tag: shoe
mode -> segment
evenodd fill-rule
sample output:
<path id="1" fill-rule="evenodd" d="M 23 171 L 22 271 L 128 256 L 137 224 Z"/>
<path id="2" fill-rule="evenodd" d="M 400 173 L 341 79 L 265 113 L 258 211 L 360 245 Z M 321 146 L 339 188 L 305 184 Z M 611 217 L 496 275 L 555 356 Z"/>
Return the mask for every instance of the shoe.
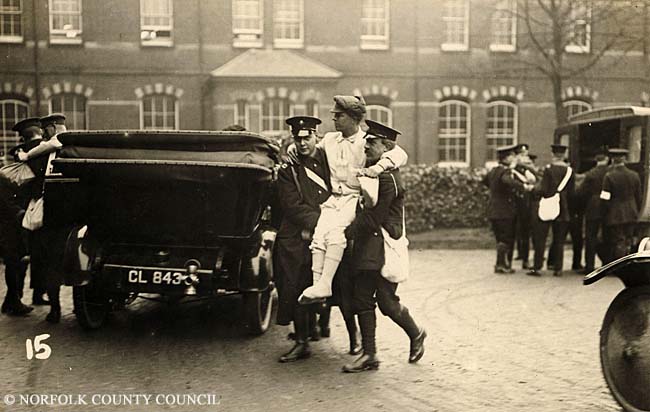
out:
<path id="1" fill-rule="evenodd" d="M 312 341 L 319 341 L 321 336 L 320 335 L 318 329 L 315 328 L 311 330 L 309 334 L 309 340 Z"/>
<path id="2" fill-rule="evenodd" d="M 512 260 L 522 260 L 522 257 L 518 255 Z"/>
<path id="3" fill-rule="evenodd" d="M 45 320 L 50 323 L 59 323 L 60 321 L 61 316 L 61 312 L 60 308 L 56 307 L 52 307 Z"/>
<path id="4" fill-rule="evenodd" d="M 324 299 L 332 296 L 331 286 L 321 279 L 319 282 L 305 289 L 299 298 L 299 302 L 302 297 L 313 300 L 316 299 Z"/>
<path id="5" fill-rule="evenodd" d="M 584 268 L 578 273 L 585 275 L 587 275 L 595 270 L 595 268 Z"/>
<path id="6" fill-rule="evenodd" d="M 49 300 L 45 299 L 42 295 L 35 294 L 34 296 L 33 294 L 32 305 L 50 305 L 50 304 Z"/>
<path id="7" fill-rule="evenodd" d="M 563 275 L 562 271 L 558 270 L 557 270 L 553 272 L 553 276 L 558 277 L 562 277 Z"/>
<path id="8" fill-rule="evenodd" d="M 1 313 L 7 313 L 9 310 L 10 306 L 9 302 L 5 299 L 3 302 L 1 307 L 0 310 Z"/>
<path id="9" fill-rule="evenodd" d="M 278 360 L 280 363 L 284 363 L 293 362 L 301 359 L 305 359 L 310 357 L 311 353 L 309 346 L 306 342 L 302 342 L 298 341 L 289 352 L 281 356 Z"/>
<path id="10" fill-rule="evenodd" d="M 408 362 L 411 363 L 415 363 L 419 361 L 422 357 L 424 353 L 424 341 L 427 336 L 426 330 L 423 327 L 418 335 L 418 336 L 411 340 L 410 346 L 410 350 Z"/>
<path id="11" fill-rule="evenodd" d="M 503 267 L 497 267 L 499 266 L 495 267 L 494 273 L 501 274 L 510 274 L 515 273 L 515 270 L 511 268 Z"/>
<path id="12" fill-rule="evenodd" d="M 351 364 L 347 364 L 342 367 L 342 372 L 349 373 L 356 373 L 365 371 L 370 370 L 377 370 L 379 366 L 379 361 L 375 354 L 363 354 L 352 363 Z"/>
<path id="13" fill-rule="evenodd" d="M 25 305 L 20 302 L 16 303 L 18 304 L 12 304 L 14 305 L 8 304 L 6 307 L 6 313 L 11 316 L 24 316 L 28 314 L 33 311 L 33 307 Z"/>
<path id="14" fill-rule="evenodd" d="M 525 270 L 532 269 L 528 260 L 524 260 L 522 263 L 522 269 Z"/>
<path id="15" fill-rule="evenodd" d="M 542 275 L 539 271 L 535 269 L 531 269 L 526 273 L 527 275 L 532 276 L 541 277 Z"/>
<path id="16" fill-rule="evenodd" d="M 585 268 L 580 264 L 579 263 L 577 264 L 573 264 L 572 266 L 572 270 L 577 272 L 581 270 Z"/>

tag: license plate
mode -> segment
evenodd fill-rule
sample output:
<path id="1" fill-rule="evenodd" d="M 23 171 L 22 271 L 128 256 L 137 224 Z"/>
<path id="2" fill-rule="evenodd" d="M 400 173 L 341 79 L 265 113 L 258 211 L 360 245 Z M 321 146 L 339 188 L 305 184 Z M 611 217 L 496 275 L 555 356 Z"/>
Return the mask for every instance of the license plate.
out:
<path id="1" fill-rule="evenodd" d="M 137 284 L 171 285 L 181 285 L 186 275 L 186 274 L 180 271 L 159 270 L 149 269 L 128 269 L 127 279 L 128 283 Z"/>

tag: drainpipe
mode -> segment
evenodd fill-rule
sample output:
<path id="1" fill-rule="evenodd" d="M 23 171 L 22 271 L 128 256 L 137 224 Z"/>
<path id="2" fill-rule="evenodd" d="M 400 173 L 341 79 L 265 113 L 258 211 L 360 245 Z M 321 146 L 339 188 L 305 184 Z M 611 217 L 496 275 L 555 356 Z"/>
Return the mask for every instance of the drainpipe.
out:
<path id="1" fill-rule="evenodd" d="M 34 64 L 34 86 L 35 90 L 36 110 L 35 115 L 40 118 L 41 112 L 41 106 L 40 89 L 41 91 L 40 82 L 39 53 L 39 43 L 37 27 L 37 9 L 36 0 L 32 0 L 32 35 L 34 43 L 34 50 L 33 54 Z"/>

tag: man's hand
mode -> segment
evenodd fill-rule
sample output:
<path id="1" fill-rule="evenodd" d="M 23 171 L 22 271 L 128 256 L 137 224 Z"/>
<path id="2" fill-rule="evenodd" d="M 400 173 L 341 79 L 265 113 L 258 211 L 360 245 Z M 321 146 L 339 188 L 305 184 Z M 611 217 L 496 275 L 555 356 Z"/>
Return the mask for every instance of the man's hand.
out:
<path id="1" fill-rule="evenodd" d="M 20 162 L 24 162 L 28 160 L 28 154 L 21 149 L 18 149 L 16 152 L 16 156 Z"/>
<path id="2" fill-rule="evenodd" d="M 298 151 L 296 147 L 295 143 L 291 143 L 287 148 L 287 155 L 289 159 L 289 163 L 294 164 L 294 165 L 299 163 L 298 155 Z"/>
<path id="3" fill-rule="evenodd" d="M 377 177 L 385 170 L 380 166 L 375 164 L 375 165 L 365 168 L 358 170 L 357 175 L 358 176 L 365 176 L 373 178 Z"/>
<path id="4" fill-rule="evenodd" d="M 306 229 L 301 231 L 301 236 L 302 240 L 306 240 L 304 241 L 310 240 L 312 239 L 312 235 L 310 230 L 309 230 Z"/>

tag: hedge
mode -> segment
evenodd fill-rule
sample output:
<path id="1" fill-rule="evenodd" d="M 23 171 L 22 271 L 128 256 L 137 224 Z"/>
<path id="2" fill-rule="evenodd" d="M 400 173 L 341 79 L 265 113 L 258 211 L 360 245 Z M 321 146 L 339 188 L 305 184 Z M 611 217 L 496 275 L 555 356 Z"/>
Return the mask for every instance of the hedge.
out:
<path id="1" fill-rule="evenodd" d="M 487 187 L 483 185 L 482 180 L 486 173 L 486 169 L 476 169 L 472 170 L 451 168 L 443 168 L 430 165 L 412 165 L 401 168 L 402 178 L 407 190 L 405 203 L 407 227 L 410 233 L 414 233 L 431 230 L 435 228 L 464 228 L 483 227 L 487 225 L 486 211 L 489 194 Z"/>

